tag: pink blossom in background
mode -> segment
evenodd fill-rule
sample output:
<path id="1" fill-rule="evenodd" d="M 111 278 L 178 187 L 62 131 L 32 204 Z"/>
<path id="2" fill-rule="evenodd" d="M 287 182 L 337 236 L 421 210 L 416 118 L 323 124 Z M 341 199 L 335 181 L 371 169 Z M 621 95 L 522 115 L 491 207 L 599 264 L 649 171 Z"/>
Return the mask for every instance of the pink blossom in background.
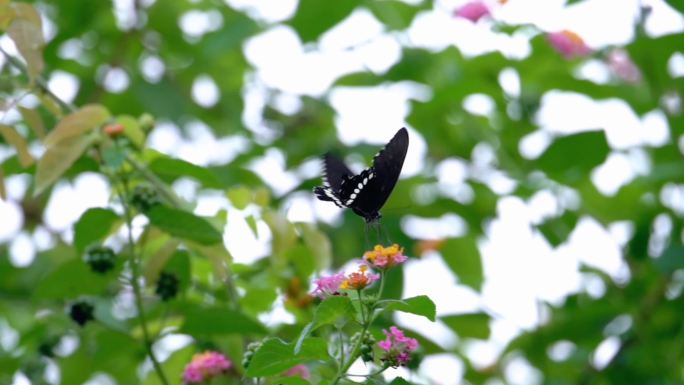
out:
<path id="1" fill-rule="evenodd" d="M 416 339 L 405 336 L 402 330 L 399 329 L 395 326 L 391 326 L 389 333 L 386 329 L 382 331 L 386 335 L 386 339 L 378 342 L 378 345 L 385 353 L 381 360 L 393 367 L 405 365 L 410 361 L 410 353 L 414 351 L 418 348 L 418 343 Z"/>
<path id="2" fill-rule="evenodd" d="M 223 355 L 217 352 L 207 351 L 208 352 L 199 353 L 194 355 L 191 361 L 185 368 L 183 374 L 183 384 L 198 384 L 224 373 L 232 367 L 232 362 Z"/>
<path id="3" fill-rule="evenodd" d="M 608 65 L 612 72 L 619 78 L 628 83 L 639 83 L 642 77 L 641 72 L 631 59 L 626 51 L 622 49 L 616 48 L 611 51 L 608 56 Z"/>
<path id="4" fill-rule="evenodd" d="M 548 40 L 553 47 L 567 59 L 578 57 L 585 56 L 591 53 L 591 49 L 587 46 L 581 37 L 572 31 L 564 30 L 559 32 L 549 33 L 547 36 Z"/>
<path id="5" fill-rule="evenodd" d="M 311 378 L 311 374 L 307 366 L 303 365 L 304 364 L 299 364 L 289 369 L 282 374 L 283 377 L 300 377 L 306 380 L 308 380 Z"/>
<path id="6" fill-rule="evenodd" d="M 466 4 L 454 12 L 455 16 L 467 19 L 472 22 L 476 22 L 482 17 L 490 15 L 490 11 L 488 7 L 484 2 L 480 1 L 473 1 Z"/>
<path id="7" fill-rule="evenodd" d="M 322 299 L 324 299 L 330 296 L 339 294 L 340 286 L 346 279 L 344 273 L 338 273 L 331 276 L 326 277 L 322 277 L 316 280 L 315 283 L 317 286 L 311 294 Z"/>

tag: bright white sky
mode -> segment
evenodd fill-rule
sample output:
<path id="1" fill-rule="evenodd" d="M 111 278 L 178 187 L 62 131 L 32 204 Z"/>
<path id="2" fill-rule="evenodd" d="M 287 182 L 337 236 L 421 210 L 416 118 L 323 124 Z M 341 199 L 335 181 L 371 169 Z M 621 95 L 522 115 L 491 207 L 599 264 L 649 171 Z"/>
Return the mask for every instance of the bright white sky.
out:
<path id="1" fill-rule="evenodd" d="M 529 39 L 535 32 L 526 30 L 511 37 L 491 32 L 491 21 L 483 20 L 476 24 L 453 18 L 450 13 L 465 1 L 436 1 L 434 10 L 420 13 L 405 33 L 386 33 L 370 12 L 360 9 L 322 37 L 318 46 L 303 47 L 293 29 L 277 23 L 290 17 L 296 8 L 296 0 L 227 0 L 230 4 L 274 26 L 244 44 L 245 56 L 256 69 L 246 85 L 244 121 L 266 144 L 274 133 L 259 120 L 266 86 L 284 91 L 276 106 L 284 111 L 296 111 L 300 105 L 299 95 L 326 96 L 335 109 L 339 140 L 348 145 L 364 142 L 382 145 L 403 125 L 410 110 L 409 99 L 430 100 L 430 88 L 406 81 L 372 88 L 329 87 L 340 75 L 367 69 L 381 74 L 401 58 L 401 43 L 438 50 L 453 44 L 469 57 L 499 49 L 512 60 L 530 55 Z M 490 341 L 466 341 L 466 350 L 478 366 L 491 364 L 509 341 L 521 331 L 542 323 L 546 312 L 544 303 L 559 304 L 567 294 L 583 290 L 600 297 L 605 289 L 599 277 L 578 272 L 581 264 L 598 268 L 620 282 L 630 278 L 620 251 L 632 231 L 630 223 L 615 223 L 606 228 L 590 217 L 582 218 L 568 240 L 555 249 L 531 226 L 578 204 L 577 196 L 570 189 L 542 190 L 526 201 L 510 196 L 502 198 L 480 244 L 486 280 L 481 295 L 460 284 L 437 254 L 407 262 L 405 297 L 427 294 L 436 302 L 439 315 L 486 310 L 496 315 Z M 520 142 L 521 155 L 534 160 L 556 136 L 603 126 L 614 154 L 592 173 L 592 179 L 603 193 L 610 196 L 636 176 L 648 172 L 650 166 L 641 146 L 658 146 L 672 140 L 662 111 L 656 110 L 638 117 L 625 102 L 615 99 L 596 102 L 586 96 L 564 90 L 545 94 L 537 120 L 540 129 Z M 645 26 L 654 37 L 684 29 L 684 19 L 660 0 L 600 0 L 587 0 L 566 10 L 563 0 L 511 0 L 503 7 L 495 5 L 494 18 L 509 23 L 532 23 L 543 31 L 574 30 L 594 49 L 629 43 L 640 4 L 654 8 Z M 71 183 L 60 183 L 51 198 L 44 218 L 49 229 L 39 229 L 32 234 L 23 231 L 19 203 L 30 181 L 26 175 L 7 177 L 9 201 L 0 203 L 0 242 L 11 242 L 11 261 L 18 266 L 29 266 L 37 250 L 48 248 L 55 242 L 49 232 L 57 232 L 70 240 L 72 223 L 88 208 L 109 204 L 107 181 L 95 174 L 84 174 Z M 217 139 L 201 121 L 184 128 L 190 134 L 182 138 L 180 129 L 170 122 L 161 122 L 149 139 L 151 147 L 201 165 L 227 162 L 249 143 L 241 136 Z M 477 146 L 470 164 L 456 157 L 442 162 L 436 169 L 442 191 L 457 200 L 468 200 L 472 193 L 460 183 L 476 174 L 502 196 L 511 191 L 515 183 L 492 167 L 492 151 L 486 146 Z M 256 240 L 242 218 L 256 210 L 251 207 L 242 212 L 231 207 L 224 241 L 238 262 L 248 263 L 268 253 L 270 233 L 264 223 L 259 224 L 260 237 Z M 319 174 L 316 158 L 295 170 L 284 170 L 284 155 L 275 149 L 252 166 L 278 195 L 288 192 L 298 180 Z M 291 220 L 339 222 L 340 209 L 315 200 L 312 194 L 298 192 L 283 207 Z M 466 229 L 462 219 L 452 212 L 437 220 L 408 216 L 401 226 L 416 237 L 461 235 Z M 420 369 L 421 381 L 451 385 L 459 383 L 464 365 L 451 355 L 427 358 Z M 198 184 L 184 179 L 173 186 L 182 197 L 199 202 L 196 213 L 210 215 L 231 205 L 220 192 L 198 192 Z M 422 330 L 444 347 L 453 347 L 457 337 L 447 328 L 410 315 L 399 314 L 396 322 L 408 329 Z M 220 14 L 194 11 L 185 15 L 178 23 L 190 40 L 221 26 Z M 407 177 L 423 171 L 425 155 L 430 152 L 420 133 L 431 127 L 409 127 L 411 145 L 402 176 Z M 192 96 L 200 106 L 213 106 L 221 96 L 214 79 L 204 75 L 196 80 Z M 539 375 L 520 357 L 507 364 L 507 380 L 514 384 L 533 384 Z M 74 98 L 79 80 L 64 72 L 52 72 L 48 85 L 66 100 Z M 104 68 L 101 79 L 109 92 L 121 92 L 129 86 L 128 75 L 121 70 Z M 150 55 L 140 64 L 147 81 L 157 82 L 165 70 L 163 61 Z M 601 83 L 610 75 L 606 65 L 592 60 L 580 70 L 580 75 Z M 489 98 L 476 94 L 463 104 L 470 113 L 486 115 L 492 108 Z M 596 351 L 594 365 L 600 368 L 619 347 L 614 339 L 606 339 Z M 131 24 L 131 0 L 119 0 L 115 2 L 116 14 L 122 29 Z M 520 76 L 512 70 L 502 71 L 501 86 L 512 95 L 519 91 Z M 672 205 L 684 211 L 684 191 L 675 187 L 663 196 Z M 84 48 L 79 41 L 70 41 L 59 49 L 64 57 L 79 57 Z M 287 322 L 290 318 L 281 307 L 262 318 L 266 322 Z M 672 76 L 684 76 L 684 57 L 680 53 L 671 60 Z M 574 347 L 566 341 L 553 348 L 551 356 L 562 360 Z M 12 111 L 1 118 L 6 124 L 19 118 Z M 13 150 L 0 146 L 0 160 L 10 156 Z M 7 51 L 16 52 L 5 36 L 0 43 Z M 50 37 L 55 27 L 47 22 L 46 35 Z M 89 383 L 108 383 L 101 375 Z M 15 384 L 23 384 L 26 378 L 17 375 Z M 351 372 L 364 373 L 362 364 Z M 144 218 L 137 218 L 136 225 L 144 225 Z M 35 155 L 43 150 L 34 146 Z"/>

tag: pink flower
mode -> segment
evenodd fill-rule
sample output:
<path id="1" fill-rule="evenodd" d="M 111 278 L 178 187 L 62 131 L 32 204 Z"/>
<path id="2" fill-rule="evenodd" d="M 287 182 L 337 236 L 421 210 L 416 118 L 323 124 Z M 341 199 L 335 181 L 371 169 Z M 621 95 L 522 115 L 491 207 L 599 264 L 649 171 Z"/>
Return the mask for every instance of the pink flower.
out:
<path id="1" fill-rule="evenodd" d="M 484 16 L 490 15 L 490 10 L 484 2 L 480 1 L 473 1 L 468 3 L 455 11 L 454 15 L 458 17 L 464 18 L 474 23 Z"/>
<path id="2" fill-rule="evenodd" d="M 299 364 L 289 369 L 283 373 L 282 374 L 283 377 L 300 377 L 306 380 L 308 380 L 311 378 L 311 374 L 307 366 L 303 365 L 304 364 Z"/>
<path id="3" fill-rule="evenodd" d="M 195 384 L 200 383 L 222 374 L 232 367 L 232 362 L 223 355 L 217 352 L 207 351 L 206 352 L 195 354 L 190 362 L 185 368 L 183 374 L 183 384 Z"/>
<path id="4" fill-rule="evenodd" d="M 393 246 L 385 247 L 381 245 L 376 245 L 373 250 L 365 252 L 363 259 L 366 263 L 372 267 L 382 270 L 386 270 L 407 260 L 407 257 L 403 253 L 404 249 L 396 244 L 391 245 Z"/>
<path id="5" fill-rule="evenodd" d="M 357 290 L 361 290 L 368 286 L 374 282 L 380 279 L 380 275 L 376 273 L 368 273 L 368 266 L 364 264 L 359 267 L 359 271 L 357 272 L 350 273 L 340 285 L 341 289 Z"/>
<path id="6" fill-rule="evenodd" d="M 572 31 L 564 30 L 559 32 L 549 33 L 547 36 L 548 40 L 553 47 L 567 59 L 578 57 L 585 56 L 591 53 L 591 49 L 587 46 L 581 37 Z"/>
<path id="7" fill-rule="evenodd" d="M 641 73 L 639 69 L 630 58 L 627 52 L 618 48 L 611 51 L 608 56 L 608 65 L 612 72 L 619 78 L 628 83 L 634 84 L 641 82 Z"/>
<path id="8" fill-rule="evenodd" d="M 322 299 L 335 295 L 339 295 L 340 285 L 344 282 L 346 278 L 344 273 L 338 273 L 331 276 L 326 277 L 322 277 L 316 280 L 315 283 L 317 285 L 316 289 L 311 294 Z"/>
<path id="9" fill-rule="evenodd" d="M 386 352 L 381 359 L 384 362 L 388 365 L 394 367 L 405 365 L 410 361 L 410 353 L 414 351 L 418 348 L 418 343 L 416 339 L 405 336 L 402 330 L 399 329 L 395 326 L 391 326 L 389 333 L 386 329 L 382 331 L 386 335 L 386 339 L 378 342 L 378 346 Z"/>

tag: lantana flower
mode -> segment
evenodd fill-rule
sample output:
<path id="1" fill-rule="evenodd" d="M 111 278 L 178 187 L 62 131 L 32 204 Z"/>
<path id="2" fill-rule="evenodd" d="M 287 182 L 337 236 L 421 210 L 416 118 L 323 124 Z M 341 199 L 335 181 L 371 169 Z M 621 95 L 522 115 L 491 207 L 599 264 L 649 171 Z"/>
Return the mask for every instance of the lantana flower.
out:
<path id="1" fill-rule="evenodd" d="M 198 384 L 204 382 L 220 375 L 224 374 L 233 366 L 232 362 L 223 355 L 217 352 L 207 351 L 206 352 L 195 354 L 190 362 L 185 368 L 183 374 L 183 384 Z"/>
<path id="2" fill-rule="evenodd" d="M 478 21 L 482 17 L 490 15 L 490 10 L 488 6 L 482 1 L 477 0 L 468 3 L 463 6 L 455 11 L 454 15 L 458 17 L 464 18 L 474 23 Z"/>
<path id="3" fill-rule="evenodd" d="M 616 48 L 611 51 L 608 55 L 608 60 L 607 58 L 608 65 L 612 72 L 619 78 L 628 83 L 636 84 L 640 82 L 642 77 L 641 72 L 634 62 L 631 59 L 629 55 L 624 49 Z"/>
<path id="4" fill-rule="evenodd" d="M 365 253 L 363 258 L 366 263 L 372 267 L 381 270 L 386 270 L 407 260 L 407 257 L 403 253 L 404 249 L 396 244 L 394 244 L 388 247 L 384 247 L 381 245 L 376 245 L 372 251 L 368 251 Z"/>
<path id="5" fill-rule="evenodd" d="M 410 361 L 410 353 L 414 351 L 418 348 L 418 343 L 416 339 L 405 336 L 403 331 L 395 326 L 391 326 L 389 331 L 383 329 L 383 333 L 386 335 L 386 339 L 378 342 L 378 346 L 385 352 L 381 360 L 387 365 L 393 367 L 397 367 L 405 365 Z"/>
<path id="6" fill-rule="evenodd" d="M 591 53 L 591 49 L 587 46 L 582 38 L 574 32 L 568 30 L 564 30 L 559 32 L 549 33 L 547 36 L 548 40 L 553 47 L 567 59 L 578 57 L 585 56 Z"/>
<path id="7" fill-rule="evenodd" d="M 304 364 L 300 364 L 295 366 L 294 366 L 282 373 L 283 378 L 284 377 L 299 377 L 303 379 L 308 380 L 311 378 L 311 374 L 307 366 L 303 365 Z"/>
<path id="8" fill-rule="evenodd" d="M 348 275 L 348 276 L 340 285 L 340 289 L 353 290 L 361 290 L 368 286 L 379 279 L 380 279 L 380 275 L 376 273 L 368 273 L 368 265 L 361 265 L 358 272 L 354 272 Z"/>
<path id="9" fill-rule="evenodd" d="M 326 277 L 322 277 L 316 280 L 315 283 L 317 285 L 316 289 L 311 294 L 320 298 L 320 299 L 324 299 L 330 296 L 339 295 L 340 286 L 346 278 L 344 273 L 338 273 L 331 276 Z"/>

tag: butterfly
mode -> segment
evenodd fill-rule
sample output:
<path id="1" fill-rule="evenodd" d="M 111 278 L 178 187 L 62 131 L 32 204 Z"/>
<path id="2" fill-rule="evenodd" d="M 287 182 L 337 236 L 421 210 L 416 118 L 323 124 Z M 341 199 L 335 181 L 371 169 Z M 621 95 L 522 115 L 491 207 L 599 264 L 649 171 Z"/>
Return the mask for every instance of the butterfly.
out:
<path id="1" fill-rule="evenodd" d="M 397 181 L 403 166 L 409 143 L 408 134 L 406 128 L 401 128 L 379 153 L 375 155 L 372 166 L 355 175 L 340 159 L 328 153 L 323 156 L 323 185 L 313 188 L 317 198 L 323 201 L 331 201 L 340 208 L 350 208 L 358 215 L 364 218 L 367 223 L 377 222 L 381 217 L 379 211 L 389 197 Z"/>

